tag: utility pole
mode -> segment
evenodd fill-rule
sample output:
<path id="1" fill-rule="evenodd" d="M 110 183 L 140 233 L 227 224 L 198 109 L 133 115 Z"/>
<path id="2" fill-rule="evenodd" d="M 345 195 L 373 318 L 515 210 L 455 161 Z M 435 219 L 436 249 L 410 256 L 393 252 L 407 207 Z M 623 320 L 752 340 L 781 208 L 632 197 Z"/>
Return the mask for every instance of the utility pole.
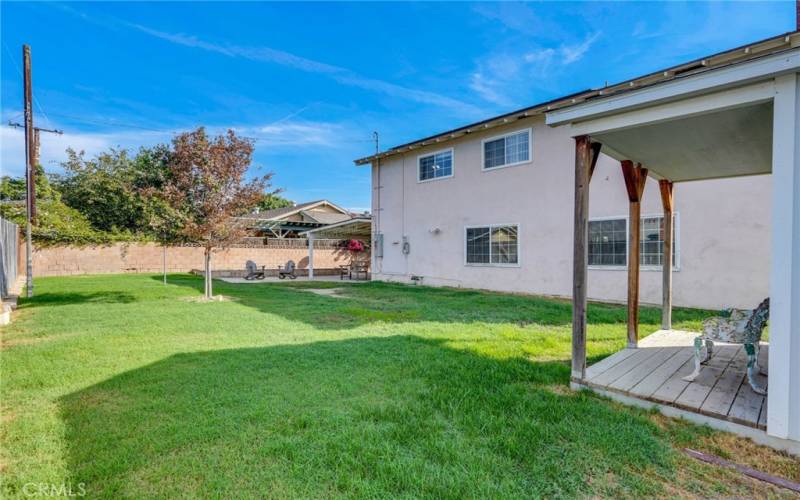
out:
<path id="1" fill-rule="evenodd" d="M 31 60 L 31 47 L 25 44 L 23 48 L 23 97 L 25 141 L 26 175 L 26 290 L 28 299 L 33 296 L 32 244 L 32 225 L 35 219 L 35 168 L 38 163 L 39 151 L 39 132 L 43 131 L 61 134 L 62 132 L 57 130 L 39 129 L 34 127 L 33 118 L 32 95 Z M 19 126 L 19 124 L 9 124 L 13 126 Z"/>
<path id="2" fill-rule="evenodd" d="M 32 204 L 31 216 L 32 222 L 35 226 L 37 213 L 35 188 L 36 174 L 36 168 L 40 163 L 40 132 L 46 132 L 60 135 L 64 134 L 62 130 L 52 129 L 48 129 L 37 127 L 33 127 L 33 147 L 31 153 L 32 158 L 31 162 L 33 169 L 28 173 L 26 165 L 26 186 L 28 182 L 28 176 L 31 180 Z M 15 128 L 25 128 L 25 125 L 18 123 L 9 121 L 8 125 Z"/>
<path id="3" fill-rule="evenodd" d="M 23 78 L 24 96 L 25 153 L 26 157 L 26 278 L 26 291 L 28 299 L 33 297 L 32 254 L 32 213 L 34 204 L 33 197 L 34 192 L 33 181 L 33 165 L 32 167 L 34 141 L 33 136 L 32 86 L 31 79 L 31 54 L 29 45 L 23 45 L 23 58 L 24 74 Z"/>

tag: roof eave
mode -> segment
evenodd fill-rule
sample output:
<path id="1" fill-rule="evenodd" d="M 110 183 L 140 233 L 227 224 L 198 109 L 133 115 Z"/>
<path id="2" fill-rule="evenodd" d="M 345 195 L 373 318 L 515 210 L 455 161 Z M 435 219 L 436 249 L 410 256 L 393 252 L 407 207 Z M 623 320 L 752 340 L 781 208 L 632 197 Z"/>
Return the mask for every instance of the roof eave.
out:
<path id="1" fill-rule="evenodd" d="M 741 46 L 638 77 L 598 89 L 583 91 L 469 125 L 398 146 L 377 154 L 353 160 L 357 166 L 373 163 L 374 161 L 404 153 L 430 145 L 449 141 L 465 135 L 509 123 L 512 117 L 520 119 L 583 103 L 596 97 L 603 97 L 668 81 L 679 77 L 746 60 L 751 53 L 753 58 L 764 56 L 786 48 L 787 43 L 790 47 L 800 44 L 800 29 Z"/>

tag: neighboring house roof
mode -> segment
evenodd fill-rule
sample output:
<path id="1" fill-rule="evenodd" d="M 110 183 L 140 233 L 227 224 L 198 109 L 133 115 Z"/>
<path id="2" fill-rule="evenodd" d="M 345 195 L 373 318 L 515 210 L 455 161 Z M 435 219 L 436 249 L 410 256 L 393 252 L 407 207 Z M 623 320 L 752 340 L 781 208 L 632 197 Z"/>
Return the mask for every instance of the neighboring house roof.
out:
<path id="1" fill-rule="evenodd" d="M 312 219 L 320 223 L 325 224 L 332 224 L 340 222 L 351 219 L 352 217 L 348 212 L 347 214 L 313 211 L 303 211 L 303 214 Z"/>
<path id="2" fill-rule="evenodd" d="M 350 213 L 346 210 L 324 199 L 298 204 L 293 206 L 274 209 L 259 212 L 255 212 L 240 218 L 247 219 L 254 219 L 264 221 L 276 221 L 298 213 L 307 211 L 320 206 L 326 205 L 336 210 L 350 218 Z M 314 220 L 318 220 L 319 213 L 315 213 L 311 216 Z"/>
<path id="3" fill-rule="evenodd" d="M 800 46 L 800 31 L 794 31 L 695 60 L 599 89 L 591 89 L 537 104 L 478 122 L 394 147 L 374 155 L 353 160 L 356 165 L 364 165 L 377 160 L 400 154 L 429 145 L 447 142 L 466 135 L 509 123 L 521 119 L 543 114 L 555 110 L 585 102 L 590 99 L 615 95 L 734 64 L 770 55 Z"/>

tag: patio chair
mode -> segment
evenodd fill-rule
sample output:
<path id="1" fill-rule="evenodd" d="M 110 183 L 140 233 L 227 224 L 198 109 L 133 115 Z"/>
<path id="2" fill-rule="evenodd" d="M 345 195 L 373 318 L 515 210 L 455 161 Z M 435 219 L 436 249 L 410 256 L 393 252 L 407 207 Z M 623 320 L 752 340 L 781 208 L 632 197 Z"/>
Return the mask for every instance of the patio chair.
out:
<path id="1" fill-rule="evenodd" d="M 248 260 L 246 263 L 246 271 L 245 280 L 254 280 L 256 279 L 261 280 L 265 279 L 265 266 L 263 266 L 259 269 L 255 262 Z"/>
<path id="2" fill-rule="evenodd" d="M 280 266 L 278 269 L 278 275 L 279 279 L 284 279 L 288 277 L 293 280 L 297 278 L 295 271 L 296 267 L 295 261 L 289 260 L 282 269 Z"/>
<path id="3" fill-rule="evenodd" d="M 363 274 L 363 279 L 365 280 L 368 278 L 369 266 L 367 262 L 362 262 L 358 261 L 360 262 L 355 262 L 351 264 L 351 280 L 355 275 L 355 279 L 359 279 L 359 276 Z"/>
<path id="4" fill-rule="evenodd" d="M 694 381 L 699 374 L 702 366 L 710 359 L 715 341 L 743 344 L 747 355 L 747 380 L 753 391 L 759 394 L 766 394 L 766 389 L 759 386 L 754 379 L 756 370 L 760 370 L 758 365 L 759 343 L 769 317 L 769 298 L 765 298 L 755 310 L 745 310 L 731 309 L 728 317 L 716 317 L 703 320 L 703 333 L 694 340 L 695 355 L 695 368 L 693 373 L 683 379 L 687 381 Z M 703 342 L 705 342 L 706 350 L 705 357 L 700 356 Z"/>

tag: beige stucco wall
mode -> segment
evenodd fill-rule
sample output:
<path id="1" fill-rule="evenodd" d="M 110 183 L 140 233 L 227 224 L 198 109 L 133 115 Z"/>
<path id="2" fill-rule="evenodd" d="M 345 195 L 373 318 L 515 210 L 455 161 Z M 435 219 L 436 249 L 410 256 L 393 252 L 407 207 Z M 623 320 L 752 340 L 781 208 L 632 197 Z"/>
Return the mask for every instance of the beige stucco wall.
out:
<path id="1" fill-rule="evenodd" d="M 76 247 L 68 246 L 36 248 L 33 255 L 33 266 L 34 276 L 48 276 L 134 272 L 161 272 L 163 268 L 163 247 L 153 243 L 119 243 L 111 245 Z M 254 261 L 257 265 L 272 269 L 285 265 L 288 260 L 295 261 L 299 269 L 306 269 L 308 265 L 308 248 L 252 247 L 237 247 L 214 251 L 212 258 L 212 270 L 243 270 L 248 259 Z M 203 249 L 199 247 L 181 246 L 167 248 L 167 271 L 172 272 L 185 272 L 203 268 Z M 349 251 L 336 248 L 314 248 L 314 266 L 317 270 L 334 268 L 350 263 L 351 255 Z"/>
<path id="2" fill-rule="evenodd" d="M 574 142 L 564 128 L 548 128 L 539 116 L 512 125 L 465 137 L 444 145 L 429 147 L 383 161 L 379 170 L 373 167 L 373 212 L 376 216 L 375 230 L 384 234 L 384 257 L 373 260 L 374 279 L 407 281 L 411 275 L 423 276 L 425 284 L 455 286 L 561 296 L 571 295 L 574 169 Z M 768 294 L 770 195 L 770 176 L 676 184 L 674 205 L 679 215 L 680 265 L 673 276 L 674 305 L 715 308 L 752 306 Z M 467 266 L 464 262 L 464 233 L 466 225 L 511 224 L 519 225 L 520 261 L 517 267 Z M 481 169 L 481 139 L 529 127 L 533 128 L 533 160 L 526 164 L 487 171 Z M 618 162 L 601 155 L 591 186 L 590 213 L 592 217 L 627 215 L 628 204 Z M 624 301 L 626 296 L 626 270 L 589 269 L 589 295 L 592 300 Z M 417 156 L 450 147 L 454 149 L 453 177 L 426 182 L 417 182 Z M 642 270 L 640 299 L 647 304 L 661 302 L 661 270 Z M 662 213 L 657 183 L 650 179 L 643 198 L 643 215 Z M 409 255 L 402 254 L 403 235 L 411 246 Z"/>

